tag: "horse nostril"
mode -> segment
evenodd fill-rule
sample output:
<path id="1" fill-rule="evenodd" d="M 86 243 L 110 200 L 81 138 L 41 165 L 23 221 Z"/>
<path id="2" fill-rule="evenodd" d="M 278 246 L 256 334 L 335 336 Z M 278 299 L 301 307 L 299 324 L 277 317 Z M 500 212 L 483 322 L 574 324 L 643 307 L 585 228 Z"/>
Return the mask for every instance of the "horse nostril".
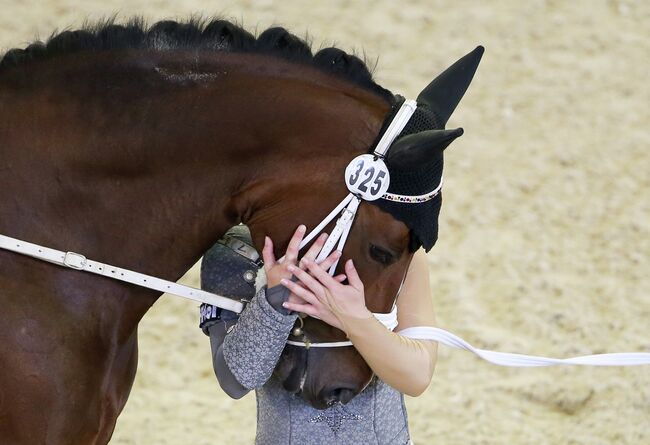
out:
<path id="1" fill-rule="evenodd" d="M 338 402 L 345 404 L 347 403 L 354 397 L 355 393 L 354 389 L 346 387 L 334 387 L 336 388 L 327 389 L 323 391 L 323 399 L 328 406 L 332 405 Z"/>

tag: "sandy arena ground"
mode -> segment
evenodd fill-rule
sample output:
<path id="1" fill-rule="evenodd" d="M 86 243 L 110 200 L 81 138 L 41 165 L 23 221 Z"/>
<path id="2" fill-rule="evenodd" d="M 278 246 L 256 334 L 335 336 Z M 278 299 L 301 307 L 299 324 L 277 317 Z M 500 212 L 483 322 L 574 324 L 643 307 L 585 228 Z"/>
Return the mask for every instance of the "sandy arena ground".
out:
<path id="1" fill-rule="evenodd" d="M 449 125 L 465 127 L 466 133 L 447 153 L 445 194 L 440 239 L 428 258 L 439 324 L 483 348 L 562 357 L 608 351 L 650 351 L 650 193 L 650 81 L 650 3 L 643 1 L 411 1 L 198 1 L 0 0 L 0 48 L 24 46 L 36 36 L 47 37 L 55 28 L 78 27 L 84 19 L 94 19 L 117 12 L 123 17 L 139 13 L 150 19 L 187 17 L 191 13 L 219 14 L 242 21 L 251 30 L 281 24 L 302 36 L 308 31 L 316 46 L 324 43 L 365 52 L 371 59 L 379 58 L 376 77 L 381 85 L 412 98 L 443 68 L 480 43 L 488 48 L 474 83 Z M 408 401 L 412 434 L 417 444 L 650 444 L 650 367 L 603 369 L 594 368 L 504 369 L 485 363 L 469 353 L 442 348 L 434 381 L 423 396 Z M 255 427 L 255 402 L 252 394 L 239 401 L 231 400 L 220 390 L 211 370 L 208 339 L 197 329 L 197 305 L 165 295 L 140 324 L 141 356 L 138 375 L 129 401 L 117 425 L 112 444 L 244 444 L 253 442 Z M 195 266 L 183 281 L 196 285 L 199 277 Z"/>

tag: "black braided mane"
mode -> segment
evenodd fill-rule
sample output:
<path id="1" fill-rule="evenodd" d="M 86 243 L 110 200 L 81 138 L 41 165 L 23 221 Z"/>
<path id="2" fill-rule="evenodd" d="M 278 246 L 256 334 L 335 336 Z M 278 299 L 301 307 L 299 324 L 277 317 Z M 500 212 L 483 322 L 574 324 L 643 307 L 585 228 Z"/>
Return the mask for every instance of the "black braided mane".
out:
<path id="1" fill-rule="evenodd" d="M 0 58 L 0 73 L 11 67 L 26 65 L 32 61 L 41 60 L 78 52 L 126 49 L 152 49 L 160 51 L 179 49 L 196 49 L 210 51 L 248 52 L 271 55 L 298 63 L 309 64 L 327 73 L 341 76 L 357 85 L 377 93 L 392 101 L 392 93 L 376 84 L 365 62 L 359 58 L 334 47 L 322 49 L 314 54 L 306 41 L 292 34 L 282 27 L 272 27 L 255 36 L 239 26 L 225 20 L 217 19 L 208 21 L 198 18 L 192 18 L 185 22 L 161 21 L 149 26 L 140 18 L 134 18 L 123 24 L 117 24 L 111 19 L 98 23 L 85 25 L 82 29 L 74 31 L 65 31 L 52 35 L 45 43 L 38 41 L 23 49 L 11 49 Z"/>

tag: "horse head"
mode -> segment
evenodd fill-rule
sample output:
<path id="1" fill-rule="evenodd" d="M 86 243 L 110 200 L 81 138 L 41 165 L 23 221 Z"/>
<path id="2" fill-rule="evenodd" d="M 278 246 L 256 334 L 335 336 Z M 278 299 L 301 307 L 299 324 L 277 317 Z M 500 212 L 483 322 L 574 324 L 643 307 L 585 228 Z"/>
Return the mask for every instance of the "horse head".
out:
<path id="1" fill-rule="evenodd" d="M 374 313 L 388 313 L 394 304 L 414 252 L 421 246 L 428 251 L 436 241 L 441 198 L 438 193 L 436 199 L 421 203 L 392 202 L 381 199 L 360 206 L 341 259 L 341 263 L 352 258 L 365 285 L 366 306 Z M 392 175 L 389 192 L 404 195 L 421 195 L 435 188 L 442 180 L 443 152 L 452 141 L 462 134 L 462 129 L 445 130 L 445 124 L 468 88 L 484 50 L 479 46 L 435 78 L 417 97 L 417 110 L 390 148 L 385 161 Z M 281 254 L 296 223 L 305 223 L 309 229 L 318 224 L 347 192 L 343 176 L 344 164 L 360 153 L 348 151 L 338 160 L 306 170 L 300 174 L 309 177 L 309 187 L 296 188 L 290 178 L 265 191 L 273 204 L 257 211 L 245 222 L 250 226 L 256 246 L 260 247 L 264 235 L 270 235 L 276 242 L 277 254 Z M 287 390 L 300 394 L 316 407 L 323 408 L 336 401 L 346 403 L 368 385 L 372 377 L 372 371 L 353 347 L 315 348 L 287 345 L 275 372 Z M 345 340 L 345 333 L 314 318 L 305 318 L 302 332 L 313 342 L 334 342 Z M 374 126 L 385 128 L 388 120 L 385 114 Z M 364 146 L 366 154 L 373 146 Z M 331 230 L 331 223 L 325 231 Z"/>
<path id="2" fill-rule="evenodd" d="M 0 207 L 0 233 L 64 251 L 72 250 L 106 263 L 177 281 L 230 226 L 242 221 L 250 227 L 256 247 L 261 248 L 264 235 L 271 236 L 282 254 L 293 230 L 300 222 L 312 228 L 348 193 L 342 175 L 351 160 L 370 149 L 396 102 L 392 94 L 374 83 L 364 62 L 333 47 L 312 54 L 307 44 L 281 28 L 270 28 L 257 37 L 226 21 L 180 23 L 165 21 L 148 27 L 137 19 L 122 26 L 109 22 L 55 35 L 46 42 L 8 51 L 0 61 L 0 154 L 7 166 L 0 176 L 0 201 L 14 204 Z M 42 405 L 42 410 L 13 410 L 0 421 L 0 442 L 107 443 L 132 385 L 137 363 L 137 324 L 161 293 L 36 262 L 31 257 L 0 253 L 0 338 L 0 371 L 5 399 L 22 400 L 24 406 Z M 342 259 L 353 258 L 366 285 L 367 306 L 374 312 L 389 312 L 414 250 L 421 245 L 428 249 L 435 243 L 440 198 L 423 207 L 380 200 L 360 208 Z M 385 161 L 394 175 L 388 191 L 399 195 L 428 192 L 409 189 L 415 177 L 438 183 L 442 172 L 442 150 L 459 132 L 444 132 L 444 125 L 468 85 L 480 56 L 480 49 L 448 70 L 421 93 L 413 118 L 393 145 Z M 372 372 L 353 348 L 311 349 L 288 346 L 275 371 L 287 389 L 299 392 L 315 406 L 323 407 L 332 400 L 346 401 L 368 384 Z M 305 332 L 313 342 L 343 340 L 345 334 L 315 320 L 306 320 Z M 48 354 L 33 354 L 34 347 L 47 348 Z M 52 396 L 65 391 L 65 400 Z M 38 383 L 21 385 L 27 379 Z"/>

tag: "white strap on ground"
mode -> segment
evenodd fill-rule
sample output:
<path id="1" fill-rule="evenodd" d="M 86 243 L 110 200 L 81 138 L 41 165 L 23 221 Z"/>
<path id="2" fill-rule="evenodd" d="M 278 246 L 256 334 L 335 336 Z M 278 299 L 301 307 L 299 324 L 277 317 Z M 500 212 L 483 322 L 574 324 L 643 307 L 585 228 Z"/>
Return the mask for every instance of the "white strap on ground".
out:
<path id="1" fill-rule="evenodd" d="M 540 367 L 560 365 L 618 366 L 650 365 L 650 353 L 646 352 L 628 353 L 611 353 L 582 356 L 562 359 L 492 351 L 476 348 L 461 338 L 443 329 L 431 327 L 411 327 L 398 332 L 398 334 L 414 339 L 425 340 L 433 340 L 450 347 L 470 351 L 484 360 L 497 365 L 512 367 Z"/>

